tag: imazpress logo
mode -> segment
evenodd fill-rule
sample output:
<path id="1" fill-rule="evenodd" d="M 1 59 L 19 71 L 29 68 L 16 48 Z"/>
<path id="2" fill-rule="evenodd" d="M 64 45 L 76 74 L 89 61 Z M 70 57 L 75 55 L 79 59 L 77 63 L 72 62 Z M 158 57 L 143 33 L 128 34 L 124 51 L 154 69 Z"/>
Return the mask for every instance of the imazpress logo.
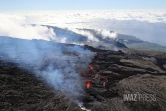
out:
<path id="1" fill-rule="evenodd" d="M 152 101 L 156 101 L 156 94 L 141 94 L 137 92 L 138 93 L 132 94 L 123 94 L 123 100 L 126 101 L 150 101 L 148 102 Z"/>

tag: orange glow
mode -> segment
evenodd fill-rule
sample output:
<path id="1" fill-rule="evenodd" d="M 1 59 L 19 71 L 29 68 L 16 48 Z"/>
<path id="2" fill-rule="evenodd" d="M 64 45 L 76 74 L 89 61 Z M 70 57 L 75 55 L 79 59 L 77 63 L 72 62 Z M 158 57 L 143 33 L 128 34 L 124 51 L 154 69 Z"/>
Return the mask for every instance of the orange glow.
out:
<path id="1" fill-rule="evenodd" d="M 91 65 L 89 66 L 90 70 L 94 70 L 94 67 Z"/>
<path id="2" fill-rule="evenodd" d="M 89 80 L 86 84 L 86 88 L 90 88 L 90 87 L 92 84 L 91 80 L 90 82 Z"/>
<path id="3" fill-rule="evenodd" d="M 83 76 L 87 76 L 87 74 L 85 73 L 83 73 Z"/>

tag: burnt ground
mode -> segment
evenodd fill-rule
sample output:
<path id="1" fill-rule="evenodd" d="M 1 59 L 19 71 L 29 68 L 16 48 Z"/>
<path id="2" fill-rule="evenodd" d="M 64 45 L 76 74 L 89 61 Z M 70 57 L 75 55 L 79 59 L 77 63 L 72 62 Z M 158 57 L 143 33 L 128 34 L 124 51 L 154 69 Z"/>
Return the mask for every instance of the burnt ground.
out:
<path id="1" fill-rule="evenodd" d="M 87 108 L 91 108 L 94 111 L 165 111 L 166 105 L 166 75 L 165 77 L 166 71 L 166 55 L 165 53 L 146 51 L 139 51 L 127 49 L 125 50 L 126 54 L 119 50 L 118 52 L 112 51 L 105 51 L 92 48 L 93 47 L 86 47 L 95 52 L 96 52 L 96 56 L 92 60 L 89 70 L 84 76 L 87 77 L 87 81 L 91 81 L 92 83 L 91 87 L 86 89 L 88 97 L 83 100 Z M 124 94 L 137 94 L 136 101 L 132 100 L 126 101 L 124 99 Z"/>
<path id="2" fill-rule="evenodd" d="M 96 49 L 92 47 L 86 46 L 86 48 L 96 53 L 90 65 L 89 70 L 85 71 L 82 75 L 86 80 L 93 84 L 88 88 L 86 88 L 86 95 L 82 99 L 85 107 L 89 108 L 93 111 L 165 111 L 166 105 L 166 81 L 165 83 L 166 75 L 166 54 L 164 53 L 143 51 L 129 50 L 125 50 L 126 54 L 121 51 L 114 51 L 102 50 Z M 80 109 L 75 103 L 70 101 L 66 98 L 64 96 L 60 95 L 45 83 L 43 83 L 41 78 L 36 77 L 31 73 L 22 68 L 18 65 L 8 61 L 1 60 L 0 63 L 0 110 L 3 111 L 41 111 L 45 110 L 52 111 L 80 111 Z M 148 99 L 148 102 L 145 98 L 140 100 L 134 101 L 124 101 L 123 94 L 137 94 L 146 95 L 150 94 L 155 96 L 155 100 Z"/>
<path id="3" fill-rule="evenodd" d="M 57 93 L 50 87 L 45 83 L 43 83 L 41 78 L 36 77 L 31 73 L 20 67 L 16 64 L 13 64 L 12 62 L 0 60 L 0 111 L 81 111 L 77 104 L 68 100 L 69 99 L 62 95 Z"/>

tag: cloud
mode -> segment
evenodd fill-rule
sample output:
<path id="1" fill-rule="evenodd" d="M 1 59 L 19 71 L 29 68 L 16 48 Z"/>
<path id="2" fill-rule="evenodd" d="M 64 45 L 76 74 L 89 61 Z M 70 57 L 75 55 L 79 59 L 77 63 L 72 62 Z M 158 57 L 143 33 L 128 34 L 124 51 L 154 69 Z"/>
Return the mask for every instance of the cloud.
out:
<path id="1" fill-rule="evenodd" d="M 166 40 L 165 36 L 166 34 L 166 30 L 165 32 L 166 27 L 166 23 L 154 23 L 144 22 L 133 20 L 112 20 L 98 19 L 98 21 L 97 21 L 93 24 L 93 28 L 94 27 L 100 26 L 101 30 L 103 27 L 103 29 L 112 30 L 119 33 L 123 34 L 132 35 L 142 40 L 163 45 L 165 46 Z"/>
<path id="2" fill-rule="evenodd" d="M 47 40 L 54 39 L 56 38 L 56 34 L 54 32 L 52 28 L 50 28 L 43 26 L 35 25 L 37 26 L 28 25 L 25 21 L 24 19 L 19 19 L 15 17 L 15 18 L 8 16 L 2 15 L 1 13 L 0 17 L 0 21 L 4 21 L 0 23 L 0 36 L 7 36 L 19 38 L 26 39 L 40 39 Z"/>
<path id="3" fill-rule="evenodd" d="M 144 22 L 154 23 L 159 22 L 166 23 L 166 10 L 105 10 L 101 11 L 48 11 L 32 12 L 18 13 L 14 13 L 15 15 L 23 17 L 24 16 L 25 16 L 30 19 L 32 19 L 33 24 L 35 19 L 35 23 L 43 24 L 56 25 L 64 27 L 68 26 L 73 27 L 84 27 L 84 24 L 91 22 L 96 22 L 94 21 L 98 19 L 113 20 L 134 20 Z M 28 20 L 29 22 L 31 21 L 29 20 Z"/>
<path id="4" fill-rule="evenodd" d="M 30 12 L 28 13 L 24 12 L 20 14 L 21 13 L 14 13 L 13 15 L 19 17 L 26 17 L 30 18 L 29 23 L 42 24 L 56 26 L 60 27 L 77 28 L 82 28 L 99 29 L 103 30 L 104 29 L 108 30 L 115 31 L 118 33 L 127 34 L 135 36 L 143 40 L 160 44 L 161 45 L 165 45 L 166 41 L 165 36 L 166 34 L 164 30 L 166 26 L 166 10 L 104 10 L 102 11 L 52 11 L 34 12 Z M 86 32 L 84 34 L 88 35 L 89 39 L 91 39 L 94 37 Z M 9 14 L 12 15 L 11 13 Z M 84 32 L 79 32 L 82 33 Z"/>
<path id="5" fill-rule="evenodd" d="M 164 30 L 166 26 L 166 10 L 105 10 L 101 11 L 48 11 L 28 12 L 3 12 L 3 14 L 14 17 L 12 18 L 23 19 L 30 24 L 38 24 L 56 26 L 64 28 L 83 28 L 98 29 L 102 30 L 104 29 L 114 31 L 118 33 L 127 34 L 135 36 L 143 40 L 160 44 L 161 45 L 165 45 L 166 41 L 165 39 L 165 35 L 166 35 Z M 89 39 L 93 39 L 93 36 L 87 32 L 83 33 L 84 32 L 79 32 L 89 37 Z"/>

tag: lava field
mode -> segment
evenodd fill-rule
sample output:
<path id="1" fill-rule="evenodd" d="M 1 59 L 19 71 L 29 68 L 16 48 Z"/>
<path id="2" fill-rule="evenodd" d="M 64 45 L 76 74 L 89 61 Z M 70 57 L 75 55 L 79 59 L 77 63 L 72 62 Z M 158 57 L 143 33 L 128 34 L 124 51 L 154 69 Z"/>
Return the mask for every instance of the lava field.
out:
<path id="1" fill-rule="evenodd" d="M 94 111 L 165 111 L 166 103 L 166 75 L 166 54 L 158 52 L 142 51 L 126 49 L 117 51 L 103 50 L 94 48 L 89 46 L 85 46 L 85 50 L 86 49 L 90 50 L 96 54 L 89 65 L 89 68 L 84 70 L 80 71 L 81 78 L 85 85 L 86 94 L 79 99 L 84 104 L 81 106 Z M 0 110 L 3 111 L 11 110 L 16 111 L 20 110 L 23 111 L 28 111 L 32 110 L 37 111 L 45 110 L 64 111 L 81 111 L 81 109 L 75 102 L 70 100 L 63 95 L 60 95 L 54 90 L 46 83 L 42 81 L 42 79 L 35 76 L 28 71 L 9 61 L 5 60 L 4 62 L 1 57 L 0 66 Z M 127 94 L 130 93 L 155 94 L 156 101 L 140 101 L 132 102 L 123 100 L 123 94 Z"/>
<path id="2" fill-rule="evenodd" d="M 139 51 L 127 49 L 124 54 L 121 50 L 115 51 L 101 50 L 97 49 L 87 46 L 87 48 L 96 53 L 96 54 L 89 66 L 89 71 L 82 74 L 87 79 L 86 88 L 87 96 L 83 100 L 85 107 L 89 108 L 95 111 L 152 111 L 164 111 L 166 106 L 165 102 L 166 98 L 165 94 L 166 88 L 165 76 L 166 72 L 166 66 L 165 68 L 166 60 L 166 54 L 157 52 Z M 123 101 L 123 94 L 129 94 L 127 93 L 155 94 L 156 101 L 146 101 L 142 100 L 135 102 Z"/>

